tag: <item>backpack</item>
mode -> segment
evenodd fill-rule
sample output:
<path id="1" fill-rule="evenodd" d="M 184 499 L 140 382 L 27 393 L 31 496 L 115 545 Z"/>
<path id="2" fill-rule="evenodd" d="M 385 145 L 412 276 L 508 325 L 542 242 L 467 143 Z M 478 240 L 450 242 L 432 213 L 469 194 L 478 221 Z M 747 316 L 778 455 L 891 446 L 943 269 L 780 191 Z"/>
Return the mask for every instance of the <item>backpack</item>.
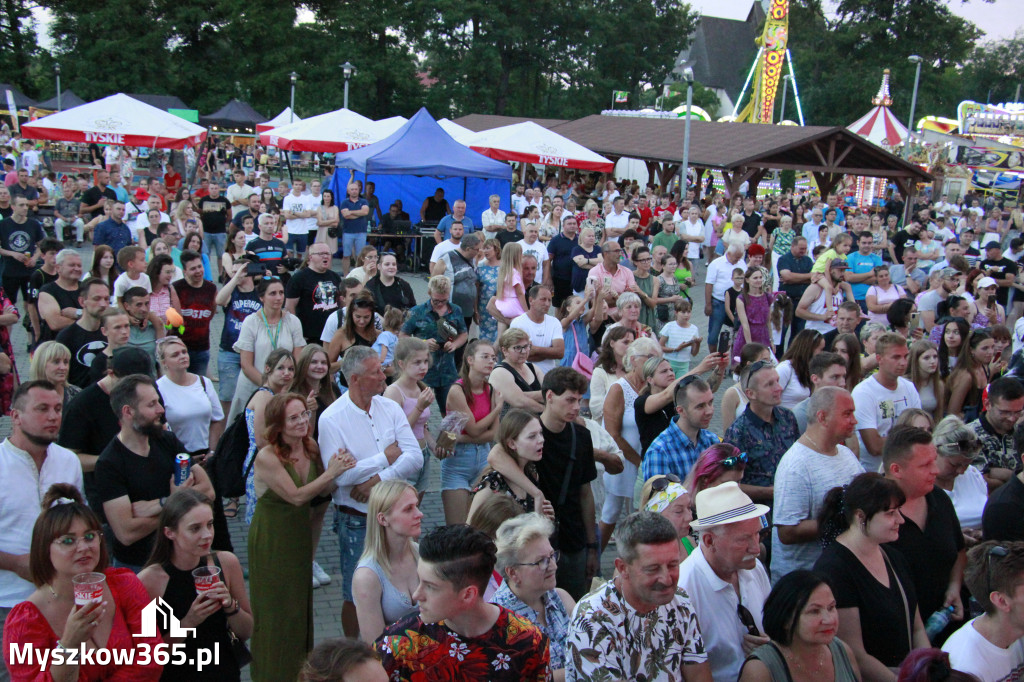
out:
<path id="1" fill-rule="evenodd" d="M 453 251 L 449 254 L 449 260 L 452 266 L 452 292 L 451 296 L 452 302 L 461 308 L 465 317 L 471 317 L 475 309 L 478 296 L 476 271 L 472 263 L 467 260 L 457 251 Z M 461 269 L 456 266 L 455 256 L 461 261 L 463 267 Z"/>
<path id="2" fill-rule="evenodd" d="M 232 423 L 224 430 L 206 467 L 217 495 L 222 498 L 240 497 L 245 494 L 245 482 L 253 466 L 255 456 L 246 468 L 245 461 L 248 454 L 249 444 L 249 435 L 245 417 L 245 408 L 237 415 Z M 260 389 L 256 389 L 245 403 L 246 406 Z"/>

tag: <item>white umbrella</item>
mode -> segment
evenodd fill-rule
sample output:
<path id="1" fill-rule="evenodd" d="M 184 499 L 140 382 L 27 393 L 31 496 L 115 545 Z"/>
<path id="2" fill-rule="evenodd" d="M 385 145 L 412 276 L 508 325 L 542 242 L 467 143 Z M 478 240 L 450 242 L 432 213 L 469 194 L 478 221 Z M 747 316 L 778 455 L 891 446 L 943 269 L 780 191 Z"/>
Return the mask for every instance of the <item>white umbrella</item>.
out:
<path id="1" fill-rule="evenodd" d="M 472 149 L 493 159 L 607 172 L 613 171 L 614 165 L 612 161 L 561 135 L 531 121 L 527 121 L 481 132 L 463 142 Z"/>
<path id="2" fill-rule="evenodd" d="M 348 109 L 337 110 L 278 127 L 260 134 L 260 143 L 284 150 L 294 151 L 331 152 L 341 152 L 359 148 L 381 140 L 389 134 L 381 134 L 387 127 Z"/>
<path id="3" fill-rule="evenodd" d="M 270 120 L 265 122 L 256 124 L 256 130 L 257 134 L 270 130 L 277 127 L 292 123 L 298 122 L 303 120 L 292 112 L 291 107 L 286 107 L 279 114 Z"/>

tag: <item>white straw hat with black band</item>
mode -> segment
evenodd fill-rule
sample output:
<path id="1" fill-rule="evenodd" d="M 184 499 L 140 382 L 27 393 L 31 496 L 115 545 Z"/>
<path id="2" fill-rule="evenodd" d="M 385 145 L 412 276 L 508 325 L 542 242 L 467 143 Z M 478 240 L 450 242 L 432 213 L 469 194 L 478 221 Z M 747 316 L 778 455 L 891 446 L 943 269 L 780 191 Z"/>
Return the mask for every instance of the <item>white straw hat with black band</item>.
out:
<path id="1" fill-rule="evenodd" d="M 768 506 L 754 503 L 740 488 L 738 482 L 729 482 L 700 491 L 696 496 L 697 519 L 690 524 L 691 529 L 700 530 L 716 526 L 725 525 L 747 520 L 764 517 L 771 510 Z"/>

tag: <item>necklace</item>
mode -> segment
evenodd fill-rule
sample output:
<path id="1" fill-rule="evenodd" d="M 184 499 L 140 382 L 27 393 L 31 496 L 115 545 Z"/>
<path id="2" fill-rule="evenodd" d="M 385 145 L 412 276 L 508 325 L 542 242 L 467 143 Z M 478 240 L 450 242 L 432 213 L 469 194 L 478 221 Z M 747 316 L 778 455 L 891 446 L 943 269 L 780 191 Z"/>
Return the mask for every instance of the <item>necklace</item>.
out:
<path id="1" fill-rule="evenodd" d="M 805 432 L 802 436 L 807 439 L 813 447 L 815 451 L 824 454 L 829 454 L 818 444 L 816 440 L 809 436 L 809 434 Z M 833 455 L 836 450 L 836 448 L 833 448 Z"/>
<path id="2" fill-rule="evenodd" d="M 55 600 L 59 599 L 59 596 L 50 584 L 47 584 L 47 588 L 48 588 L 52 596 Z"/>
<path id="3" fill-rule="evenodd" d="M 825 656 L 824 657 L 825 652 L 821 651 L 819 654 L 816 667 L 812 670 L 809 670 L 800 659 L 795 656 L 791 650 L 784 650 L 784 655 L 787 660 L 792 662 L 796 667 L 805 672 L 815 676 L 819 674 L 824 666 Z"/>

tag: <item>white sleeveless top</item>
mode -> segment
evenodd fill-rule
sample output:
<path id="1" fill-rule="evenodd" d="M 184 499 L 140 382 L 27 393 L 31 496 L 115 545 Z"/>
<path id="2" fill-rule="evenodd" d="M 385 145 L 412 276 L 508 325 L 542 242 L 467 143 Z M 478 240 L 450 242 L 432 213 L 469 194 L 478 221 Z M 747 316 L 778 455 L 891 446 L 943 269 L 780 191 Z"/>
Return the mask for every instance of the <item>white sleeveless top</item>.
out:
<path id="1" fill-rule="evenodd" d="M 835 329 L 835 318 L 838 307 L 845 301 L 842 291 L 833 292 L 832 299 L 832 303 L 833 315 L 829 321 L 807 320 L 804 328 L 815 330 L 825 334 Z M 827 293 L 823 291 L 817 300 L 812 303 L 809 307 L 809 312 L 819 315 L 824 315 L 827 309 L 826 304 Z"/>
<path id="2" fill-rule="evenodd" d="M 634 404 L 638 395 L 629 382 L 627 378 L 623 377 L 614 382 L 622 388 L 624 399 L 624 410 L 622 419 L 621 432 L 622 438 L 628 442 L 638 454 L 642 451 L 640 437 L 635 417 Z M 637 466 L 624 457 L 624 467 L 621 473 L 612 475 L 607 473 L 603 474 L 603 480 L 607 494 L 632 498 L 634 494 L 634 487 L 638 471 Z"/>

